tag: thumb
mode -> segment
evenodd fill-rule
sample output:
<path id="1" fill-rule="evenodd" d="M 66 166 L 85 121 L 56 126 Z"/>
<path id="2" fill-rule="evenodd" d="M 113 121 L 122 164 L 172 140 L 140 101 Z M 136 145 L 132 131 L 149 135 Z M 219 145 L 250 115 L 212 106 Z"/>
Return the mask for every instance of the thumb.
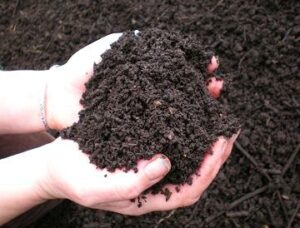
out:
<path id="1" fill-rule="evenodd" d="M 171 164 L 169 160 L 166 156 L 162 155 L 153 158 L 155 159 L 153 160 L 148 164 L 146 166 L 143 170 L 144 173 L 147 178 L 151 182 L 155 181 L 156 182 L 160 180 L 169 172 L 171 168 Z"/>
<path id="2" fill-rule="evenodd" d="M 171 164 L 169 160 L 166 156 L 162 155 L 156 155 L 149 161 L 141 160 L 138 165 L 138 173 L 128 173 L 124 174 L 123 178 L 118 181 L 118 185 L 117 190 L 120 200 L 128 199 L 132 199 L 137 197 L 147 189 L 153 185 L 158 182 L 169 172 L 171 168 Z"/>

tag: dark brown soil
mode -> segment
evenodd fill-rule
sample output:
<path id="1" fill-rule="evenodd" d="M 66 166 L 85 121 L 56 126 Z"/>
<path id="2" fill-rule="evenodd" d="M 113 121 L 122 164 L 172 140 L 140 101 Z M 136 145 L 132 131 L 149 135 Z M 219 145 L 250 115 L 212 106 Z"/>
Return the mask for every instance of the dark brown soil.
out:
<path id="1" fill-rule="evenodd" d="M 173 212 L 155 213 L 139 217 L 130 217 L 104 212 L 97 212 L 66 202 L 32 227 L 182 227 L 300 227 L 299 201 L 300 197 L 299 114 L 299 81 L 300 51 L 299 47 L 300 25 L 300 1 L 296 0 L 217 0 L 201 1 L 191 0 L 181 1 L 177 0 L 145 1 L 132 0 L 100 1 L 83 0 L 79 1 L 32 1 L 9 1 L 5 0 L 0 2 L 0 61 L 3 68 L 10 69 L 45 69 L 56 63 L 63 63 L 77 50 L 92 41 L 114 32 L 154 27 L 179 31 L 184 34 L 192 34 L 205 44 L 209 45 L 219 55 L 221 64 L 220 71 L 231 72 L 232 86 L 229 93 L 222 93 L 222 101 L 224 105 L 229 105 L 243 122 L 243 130 L 230 158 L 214 182 L 196 205 L 185 209 L 179 209 Z"/>
<path id="2" fill-rule="evenodd" d="M 111 49 L 102 55 L 102 62 L 96 67 L 95 74 L 86 85 L 86 90 L 81 101 L 84 108 L 80 113 L 79 122 L 61 132 L 61 137 L 78 142 L 81 150 L 90 155 L 90 160 L 98 167 L 113 172 L 117 167 L 126 171 L 133 169 L 138 172 L 137 161 L 144 159 L 149 159 L 158 152 L 168 156 L 172 164 L 172 169 L 168 174 L 156 187 L 153 193 L 159 192 L 170 198 L 170 192 L 161 190 L 165 184 L 192 184 L 191 175 L 195 173 L 206 152 L 210 150 L 211 145 L 216 141 L 219 136 L 231 137 L 232 134 L 237 132 L 239 126 L 233 116 L 228 115 L 224 107 L 210 95 L 206 87 L 206 81 L 208 77 L 207 67 L 212 57 L 212 52 L 207 51 L 200 42 L 190 37 L 185 37 L 175 32 L 171 33 L 156 29 L 148 29 L 136 34 L 132 31 L 124 34 L 117 42 L 113 44 Z"/>

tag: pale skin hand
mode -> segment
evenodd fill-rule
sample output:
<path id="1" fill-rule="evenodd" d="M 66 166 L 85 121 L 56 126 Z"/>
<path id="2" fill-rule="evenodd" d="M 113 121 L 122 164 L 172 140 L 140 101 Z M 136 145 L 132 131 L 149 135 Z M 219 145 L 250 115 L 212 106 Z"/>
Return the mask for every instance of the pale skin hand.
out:
<path id="1" fill-rule="evenodd" d="M 139 215 L 153 211 L 162 211 L 191 205 L 198 201 L 202 194 L 213 180 L 217 174 L 219 170 L 230 154 L 232 147 L 237 135 L 229 139 L 221 138 L 212 146 L 212 155 L 207 153 L 197 173 L 201 175 L 193 175 L 193 184 L 181 186 L 180 192 L 176 192 L 175 185 L 166 185 L 173 193 L 170 199 L 167 202 L 164 195 L 159 194 L 157 195 L 147 194 L 147 202 L 143 206 L 139 208 L 136 203 L 129 200 L 139 196 L 142 192 L 155 183 L 162 179 L 165 174 L 170 170 L 170 164 L 168 159 L 160 159 L 160 155 L 156 155 L 152 160 L 148 161 L 143 160 L 138 163 L 138 174 L 131 171 L 127 173 L 120 170 L 110 173 L 105 170 L 98 169 L 92 164 L 90 164 L 88 157 L 78 149 L 78 145 L 74 141 L 57 139 L 52 145 L 53 154 L 48 157 L 47 161 L 48 173 L 47 177 L 42 181 L 40 185 L 46 194 L 46 198 L 50 199 L 59 198 L 66 198 L 87 207 L 98 209 L 107 210 L 129 215 Z M 144 168 L 158 157 L 158 162 L 153 164 L 153 168 L 152 175 Z"/>
<path id="2" fill-rule="evenodd" d="M 139 161 L 138 166 L 140 171 L 136 174 L 133 172 L 125 173 L 119 170 L 113 173 L 109 173 L 105 170 L 99 170 L 93 165 L 89 163 L 88 157 L 79 150 L 77 144 L 68 140 L 59 139 L 55 143 L 58 149 L 54 151 L 64 150 L 64 153 L 56 156 L 63 156 L 62 164 L 58 165 L 56 159 L 49 163 L 50 176 L 44 185 L 47 190 L 49 196 L 53 198 L 68 198 L 82 205 L 93 208 L 113 211 L 125 214 L 134 215 L 138 215 L 153 211 L 166 210 L 190 205 L 196 202 L 204 191 L 214 179 L 223 163 L 224 163 L 230 154 L 232 147 L 237 135 L 235 135 L 230 139 L 220 138 L 212 147 L 213 154 L 207 154 L 200 168 L 197 172 L 201 176 L 193 175 L 194 183 L 192 186 L 184 185 L 178 194 L 175 189 L 176 186 L 170 185 L 167 186 L 173 193 L 169 201 L 167 203 L 164 195 L 147 195 L 147 202 L 139 209 L 135 203 L 128 200 L 138 196 L 146 189 L 162 178 L 167 172 L 162 167 L 167 167 L 168 172 L 170 165 L 169 159 L 164 159 L 165 164 L 156 170 L 162 175 L 152 183 L 148 181 L 145 185 L 145 179 L 139 177 L 144 174 L 144 167 L 151 161 Z M 219 97 L 223 84 L 223 80 L 217 80 L 213 77 L 208 85 L 208 92 L 215 98 Z M 213 57 L 208 67 L 208 72 L 213 73 L 218 67 L 217 57 Z M 88 79 L 92 74 L 92 71 L 90 67 L 85 75 Z M 74 111 L 71 119 L 76 120 L 78 111 Z M 55 126 L 64 126 L 65 122 L 61 122 Z M 83 92 L 85 88 L 81 87 L 77 91 Z M 67 166 L 64 161 L 70 161 Z M 76 58 L 81 59 L 79 53 Z M 82 108 L 79 104 L 77 110 Z M 60 175 L 65 172 L 67 175 Z M 60 121 L 54 121 L 56 124 Z M 67 174 L 65 170 L 68 170 Z"/>
<path id="3" fill-rule="evenodd" d="M 138 161 L 138 173 L 131 172 L 125 173 L 119 170 L 113 173 L 108 173 L 104 170 L 100 170 L 90 163 L 87 155 L 81 152 L 75 142 L 59 139 L 50 144 L 25 153 L 1 160 L 0 173 L 5 174 L 9 173 L 17 178 L 6 178 L 7 175 L 0 175 L 0 193 L 1 198 L 0 213 L 0 224 L 5 222 L 28 209 L 49 199 L 60 198 L 66 198 L 88 207 L 113 211 L 125 214 L 138 215 L 152 211 L 167 210 L 179 207 L 187 206 L 198 200 L 202 193 L 213 180 L 221 166 L 229 155 L 236 135 L 229 139 L 220 138 L 213 146 L 214 153 L 206 156 L 199 171 L 200 176 L 195 176 L 193 185 L 182 187 L 179 193 L 174 190 L 175 186 L 169 185 L 173 193 L 169 201 L 165 202 L 165 197 L 161 195 L 147 195 L 147 202 L 140 208 L 128 200 L 136 197 L 146 189 L 162 179 L 170 169 L 171 165 L 169 159 L 160 159 L 160 155 L 154 156 L 150 161 Z M 82 109 L 79 103 L 80 98 L 85 89 L 84 84 L 93 74 L 93 64 L 101 61 L 99 54 L 109 48 L 111 43 L 117 40 L 121 34 L 114 34 L 98 41 L 77 52 L 65 65 L 49 70 L 46 75 L 51 75 L 47 88 L 47 118 L 49 127 L 60 129 L 68 126 L 78 119 L 78 111 Z M 223 81 L 213 82 L 207 88 L 214 98 L 219 96 Z M 211 74 L 219 65 L 214 57 L 207 69 Z M 39 119 L 34 119 L 36 124 L 34 130 L 41 129 Z M 33 118 L 38 118 L 37 112 L 38 108 L 33 108 L 36 114 Z M 19 167 L 24 172 L 16 172 L 15 167 Z M 26 180 L 23 185 L 19 185 L 21 180 Z M 31 128 L 28 124 L 26 131 Z M 36 107 L 34 102 L 31 107 Z"/>

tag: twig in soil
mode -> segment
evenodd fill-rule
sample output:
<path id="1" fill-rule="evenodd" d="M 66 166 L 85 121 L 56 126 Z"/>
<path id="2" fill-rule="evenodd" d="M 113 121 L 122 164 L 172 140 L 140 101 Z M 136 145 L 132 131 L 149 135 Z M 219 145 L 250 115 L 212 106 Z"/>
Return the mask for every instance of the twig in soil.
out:
<path id="1" fill-rule="evenodd" d="M 56 35 L 58 31 L 62 28 L 62 25 L 59 25 L 54 32 L 54 34 L 53 32 L 48 43 L 45 48 L 46 52 L 48 50 L 50 46 L 53 42 L 54 39 L 54 35 Z"/>
<path id="2" fill-rule="evenodd" d="M 21 0 L 17 0 L 16 3 L 13 13 L 13 17 L 15 15 L 18 10 L 19 6 L 20 6 Z"/>
<path id="3" fill-rule="evenodd" d="M 275 221 L 274 216 L 268 204 L 266 203 L 264 203 L 265 208 L 266 208 L 269 215 L 269 217 L 271 221 L 270 220 L 272 227 L 277 228 L 277 225 Z"/>
<path id="4" fill-rule="evenodd" d="M 295 210 L 288 223 L 287 228 L 291 228 L 292 226 L 292 224 L 299 210 L 300 206 L 300 201 L 299 201 L 297 206 Z"/>
<path id="5" fill-rule="evenodd" d="M 260 194 L 268 189 L 268 185 L 266 185 L 258 189 L 253 192 L 247 194 L 243 196 L 237 200 L 236 200 L 230 204 L 227 208 L 227 210 L 231 210 L 232 209 L 244 201 L 248 199 L 252 198 L 257 195 Z"/>
<path id="6" fill-rule="evenodd" d="M 292 29 L 291 27 L 290 29 L 288 29 L 284 36 L 282 40 L 282 42 L 286 42 L 285 41 L 288 37 Z"/>
<path id="7" fill-rule="evenodd" d="M 192 221 L 193 218 L 197 211 L 198 211 L 200 203 L 197 203 L 196 207 L 195 205 L 188 219 L 188 221 Z"/>
<path id="8" fill-rule="evenodd" d="M 260 173 L 267 178 L 268 181 L 272 181 L 272 178 L 260 167 L 259 166 L 255 159 L 237 142 L 239 141 L 235 141 L 234 145 L 235 145 L 238 150 L 252 162 Z"/>
<path id="9" fill-rule="evenodd" d="M 184 225 L 184 228 L 186 228 L 190 227 L 194 225 L 198 225 L 199 228 L 203 227 L 203 224 L 202 226 L 200 225 L 202 221 L 202 219 L 196 219 L 195 221 L 194 215 L 198 212 L 199 208 L 199 206 L 202 204 L 198 203 L 197 202 L 196 206 L 193 207 L 193 209 L 188 218 L 187 221 L 191 221 Z"/>
<path id="10" fill-rule="evenodd" d="M 240 60 L 238 64 L 238 71 L 240 74 L 241 70 L 241 67 L 242 63 L 245 59 L 246 58 L 246 54 L 244 55 L 243 56 Z"/>
<path id="11" fill-rule="evenodd" d="M 226 210 L 230 210 L 234 208 L 244 201 L 248 199 L 252 198 L 257 195 L 267 190 L 268 189 L 268 185 L 266 185 L 258 189 L 253 192 L 251 192 L 234 201 L 227 207 L 226 206 Z M 205 218 L 205 223 L 209 223 L 211 222 L 225 213 L 227 212 L 224 210 L 223 210 L 211 216 L 206 219 Z"/>
<path id="12" fill-rule="evenodd" d="M 276 195 L 280 203 L 283 213 L 284 218 L 287 223 L 288 220 L 287 212 L 285 206 L 283 202 L 279 191 L 276 191 Z"/>
<path id="13" fill-rule="evenodd" d="M 169 212 L 171 213 L 168 213 L 168 215 L 162 218 L 158 221 L 154 227 L 154 228 L 158 228 L 160 224 L 164 221 L 168 219 L 175 213 L 176 209 L 173 210 Z"/>
<path id="14" fill-rule="evenodd" d="M 212 12 L 215 10 L 216 10 L 216 8 L 220 5 L 221 5 L 224 0 L 220 0 L 215 6 L 216 7 L 214 7 L 209 11 Z"/>
<path id="15" fill-rule="evenodd" d="M 240 228 L 240 226 L 233 218 L 229 218 L 229 221 L 235 226 L 233 227 Z"/>
<path id="16" fill-rule="evenodd" d="M 231 218 L 238 217 L 244 217 L 249 215 L 249 211 L 242 210 L 242 211 L 227 212 L 226 211 L 226 216 Z"/>
<path id="17" fill-rule="evenodd" d="M 282 171 L 281 177 L 283 177 L 289 168 L 292 163 L 295 159 L 295 156 L 296 158 L 298 151 L 299 153 L 300 147 L 300 143 L 296 148 L 295 150 L 285 165 Z"/>
<path id="18" fill-rule="evenodd" d="M 225 213 L 224 209 L 223 211 L 221 211 L 215 214 L 210 216 L 206 219 L 205 218 L 205 223 L 210 223 L 211 222 Z"/>
<path id="19" fill-rule="evenodd" d="M 261 169 L 266 173 L 268 173 L 274 175 L 281 175 L 282 173 L 282 171 L 278 169 Z"/>
<path id="20" fill-rule="evenodd" d="M 186 225 L 185 224 L 184 228 L 194 227 L 197 226 L 197 228 L 201 228 L 204 227 L 204 223 L 200 223 L 202 222 L 202 219 L 196 219 L 190 222 Z"/>

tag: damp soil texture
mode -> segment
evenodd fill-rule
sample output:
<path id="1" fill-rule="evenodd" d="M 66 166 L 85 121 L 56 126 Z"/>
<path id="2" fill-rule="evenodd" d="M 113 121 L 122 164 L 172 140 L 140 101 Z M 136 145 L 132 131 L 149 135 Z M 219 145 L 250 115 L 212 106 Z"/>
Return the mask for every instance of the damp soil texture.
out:
<path id="1" fill-rule="evenodd" d="M 164 184 L 192 184 L 192 174 L 202 175 L 196 171 L 206 152 L 210 152 L 210 148 L 217 138 L 223 136 L 228 138 L 238 131 L 239 126 L 236 120 L 232 115 L 228 115 L 224 106 L 210 95 L 207 88 L 207 84 L 210 76 L 207 70 L 213 56 L 213 52 L 206 50 L 194 37 L 184 37 L 177 33 L 168 32 L 158 29 L 148 29 L 138 32 L 125 32 L 120 39 L 112 45 L 112 48 L 102 55 L 102 62 L 96 66 L 94 76 L 86 83 L 86 92 L 82 95 L 81 103 L 84 109 L 79 113 L 79 121 L 61 132 L 61 137 L 78 142 L 80 149 L 89 154 L 90 160 L 99 168 L 113 172 L 117 168 L 127 171 L 131 169 L 138 173 L 137 161 L 150 158 L 159 152 L 167 156 L 172 164 L 172 169 L 162 181 L 152 188 L 152 193 L 160 192 L 166 195 L 167 200 L 170 196 L 170 192 L 164 189 Z"/>
<path id="2" fill-rule="evenodd" d="M 48 1 L 9 1 L 5 0 L 0 2 L 0 59 L 1 69 L 48 69 L 51 65 L 64 63 L 75 51 L 89 43 L 110 33 L 138 29 L 142 30 L 150 27 L 179 32 L 185 35 L 192 35 L 205 44 L 219 56 L 220 62 L 219 72 L 231 72 L 226 80 L 232 80 L 232 85 L 228 93 L 222 93 L 221 103 L 229 107 L 242 122 L 242 132 L 235 145 L 231 156 L 215 180 L 199 201 L 193 206 L 169 212 L 153 213 L 138 217 L 123 216 L 114 213 L 91 210 L 66 201 L 30 227 L 179 227 L 300 227 L 300 160 L 299 155 L 300 143 L 299 122 L 300 116 L 299 93 L 300 51 L 299 47 L 300 35 L 300 2 L 296 0 L 219 0 L 201 1 L 191 0 L 181 1 L 177 0 L 145 1 L 132 0 L 98 1 L 85 0 L 77 1 L 62 1 L 58 0 Z"/>

